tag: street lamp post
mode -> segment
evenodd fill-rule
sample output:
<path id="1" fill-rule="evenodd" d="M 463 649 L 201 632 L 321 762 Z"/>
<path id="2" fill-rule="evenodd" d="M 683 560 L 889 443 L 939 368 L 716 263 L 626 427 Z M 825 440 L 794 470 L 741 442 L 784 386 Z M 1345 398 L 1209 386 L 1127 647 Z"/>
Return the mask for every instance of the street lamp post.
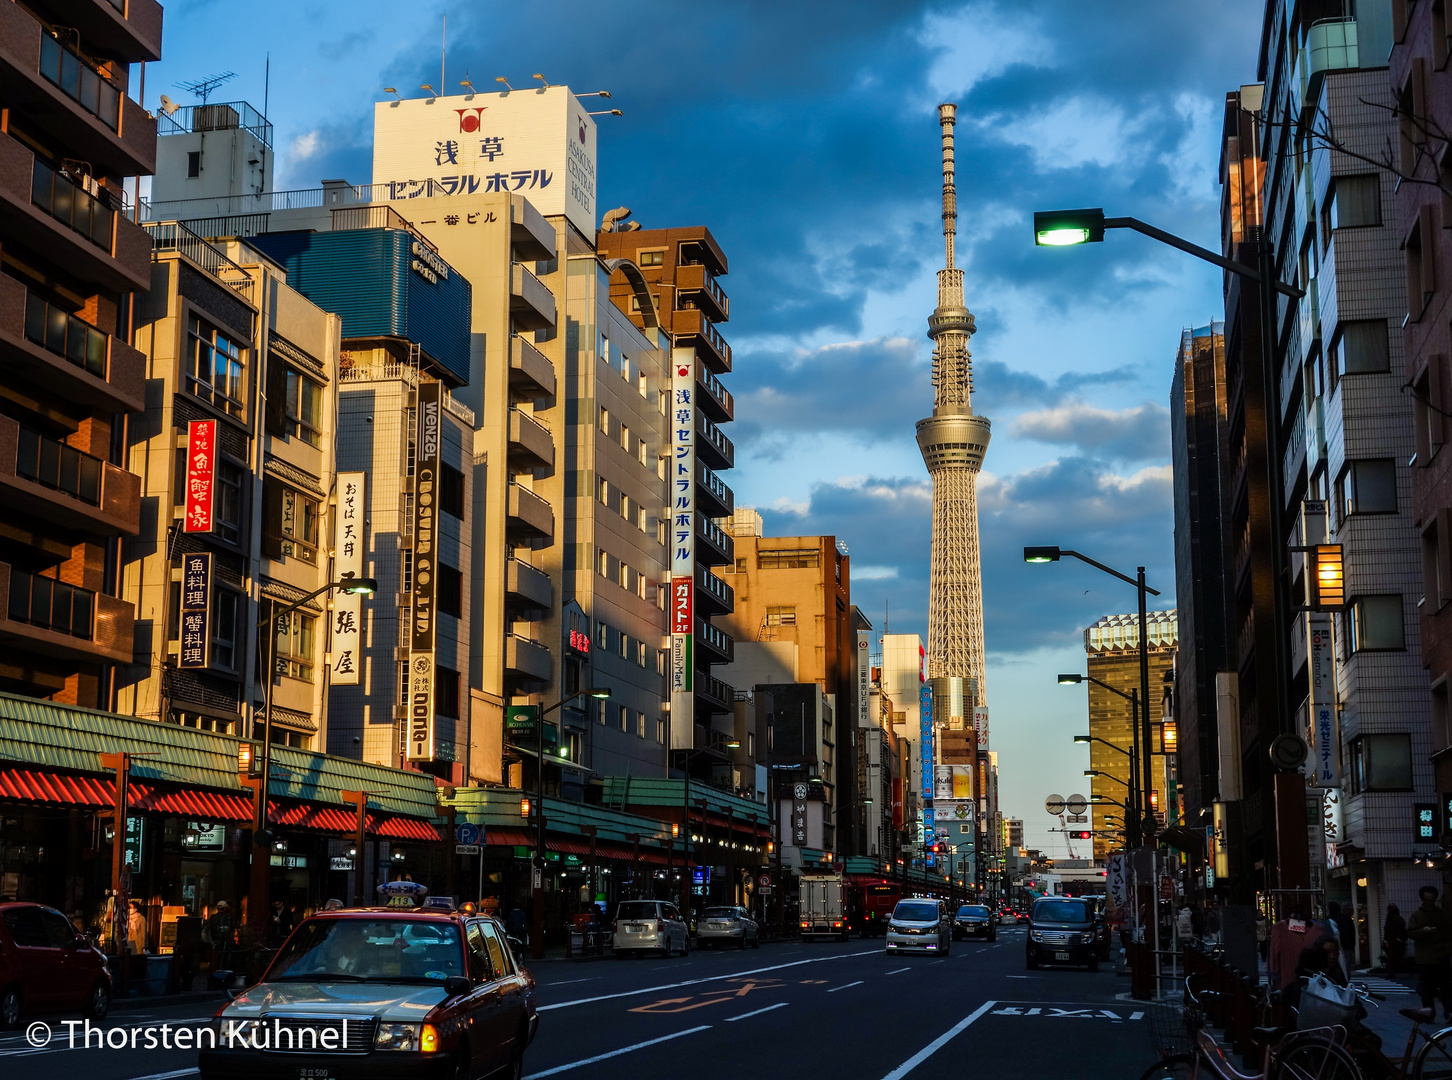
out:
<path id="1" fill-rule="evenodd" d="M 271 871 L 271 837 L 267 825 L 271 756 L 271 728 L 279 620 L 300 609 L 313 599 L 333 591 L 366 596 L 376 593 L 378 586 L 376 578 L 349 577 L 323 585 L 292 603 L 270 612 L 268 618 L 257 623 L 257 631 L 269 631 L 268 666 L 264 688 L 261 761 L 261 776 L 254 813 L 252 867 L 249 895 L 248 922 L 257 933 L 266 933 L 270 913 L 267 909 Z M 355 864 L 355 872 L 361 876 L 364 858 L 360 848 Z"/>
<path id="2" fill-rule="evenodd" d="M 689 765 L 692 759 L 698 755 L 716 749 L 711 746 L 685 750 L 682 761 L 683 783 L 683 809 L 682 832 L 683 864 L 682 872 L 681 909 L 682 915 L 689 923 L 690 911 L 690 899 L 692 883 L 690 868 L 690 781 Z M 721 748 L 734 749 L 740 746 L 739 740 L 730 737 L 720 744 Z M 704 838 L 705 815 L 703 810 L 703 842 Z"/>
<path id="3" fill-rule="evenodd" d="M 598 700 L 608 699 L 612 693 L 609 688 L 592 687 L 577 691 L 541 710 L 535 722 L 537 738 L 536 784 L 534 811 L 536 822 L 536 838 L 535 853 L 532 863 L 532 911 L 530 940 L 531 954 L 534 959 L 542 959 L 544 955 L 544 895 L 543 878 L 546 859 L 546 818 L 543 799 L 544 737 L 545 718 L 548 714 L 581 697 L 588 696 Z"/>
<path id="4" fill-rule="evenodd" d="M 1147 809 L 1151 802 L 1149 794 L 1151 781 L 1150 758 L 1151 735 L 1148 715 L 1149 689 L 1147 628 L 1147 595 L 1160 595 L 1158 591 L 1147 586 L 1144 566 L 1137 567 L 1137 576 L 1133 578 L 1080 553 L 1054 546 L 1024 547 L 1024 560 L 1028 563 L 1058 562 L 1064 556 L 1073 557 L 1135 587 L 1138 595 L 1138 621 L 1140 684 L 1139 697 L 1146 707 L 1141 710 L 1142 715 L 1138 726 L 1142 727 L 1141 738 L 1143 760 L 1140 779 L 1145 793 L 1140 806 Z"/>
<path id="5" fill-rule="evenodd" d="M 1127 841 L 1129 847 L 1139 847 L 1143 836 L 1151 831 L 1141 818 L 1142 808 L 1148 805 L 1148 799 L 1142 795 L 1141 788 L 1149 789 L 1152 785 L 1152 780 L 1141 778 L 1138 748 L 1140 743 L 1140 716 L 1138 688 L 1133 688 L 1127 693 L 1093 676 L 1074 673 L 1062 673 L 1057 676 L 1059 685 L 1077 685 L 1086 682 L 1092 683 L 1129 701 L 1131 709 L 1131 729 L 1132 749 L 1127 751 L 1105 739 L 1093 736 L 1074 736 L 1075 743 L 1097 741 L 1128 756 L 1130 777 L 1127 813 L 1131 819 Z"/>

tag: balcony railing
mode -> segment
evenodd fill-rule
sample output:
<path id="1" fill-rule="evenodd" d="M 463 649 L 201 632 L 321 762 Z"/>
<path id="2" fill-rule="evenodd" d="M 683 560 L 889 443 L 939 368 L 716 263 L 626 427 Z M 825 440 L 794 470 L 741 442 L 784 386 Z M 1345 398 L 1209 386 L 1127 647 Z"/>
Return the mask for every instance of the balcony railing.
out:
<path id="1" fill-rule="evenodd" d="M 698 587 L 714 598 L 728 610 L 732 609 L 734 605 L 734 589 L 720 577 L 703 567 L 698 567 L 696 573 Z"/>
<path id="2" fill-rule="evenodd" d="M 47 33 L 41 33 L 40 73 L 113 131 L 118 130 L 121 92 L 88 63 Z"/>
<path id="3" fill-rule="evenodd" d="M 437 246 L 391 207 L 376 206 L 349 206 L 332 210 L 332 230 L 339 231 L 386 228 L 406 232 L 437 254 Z"/>
<path id="4" fill-rule="evenodd" d="M 241 129 L 249 132 L 266 146 L 272 147 L 273 125 L 247 102 L 239 102 L 205 104 L 185 106 L 170 114 L 162 113 L 159 118 L 158 135 L 163 136 L 187 133 Z"/>
<path id="5" fill-rule="evenodd" d="M 10 574 L 8 615 L 11 621 L 20 622 L 55 632 L 86 639 L 92 638 L 96 593 L 60 581 L 12 568 Z"/>
<path id="6" fill-rule="evenodd" d="M 156 251 L 177 251 L 195 263 L 222 283 L 235 291 L 251 302 L 252 292 L 252 280 L 245 270 L 218 248 L 194 232 L 180 221 L 142 222 L 143 227 L 151 236 Z"/>
<path id="7" fill-rule="evenodd" d="M 734 494 L 719 476 L 702 462 L 697 460 L 697 480 L 700 485 L 725 507 L 725 514 L 710 516 L 727 516 L 734 511 Z"/>
<path id="8" fill-rule="evenodd" d="M 62 308 L 48 302 L 35 293 L 27 292 L 26 303 L 25 332 L 27 339 L 101 378 L 106 378 L 107 366 L 107 335 Z"/>
<path id="9" fill-rule="evenodd" d="M 697 517 L 697 535 L 707 543 L 718 549 L 723 563 L 728 564 L 734 561 L 734 539 L 711 520 L 698 512 Z"/>
<path id="10" fill-rule="evenodd" d="M 730 439 L 708 418 L 702 414 L 698 414 L 697 423 L 697 431 L 703 441 L 719 455 L 719 461 L 714 464 L 721 468 L 731 468 L 734 464 L 734 446 Z M 698 450 L 703 448 L 698 445 Z"/>
<path id="11" fill-rule="evenodd" d="M 112 245 L 115 210 L 74 183 L 70 178 L 37 159 L 33 166 L 32 202 L 51 216 L 109 253 Z"/>
<path id="12" fill-rule="evenodd" d="M 16 473 L 20 477 L 72 496 L 93 506 L 101 504 L 101 485 L 104 461 L 26 428 L 20 427 L 18 434 Z"/>
<path id="13" fill-rule="evenodd" d="M 731 419 L 734 414 L 734 400 L 731 394 L 714 374 L 703 365 L 697 365 L 698 380 L 709 396 L 724 414 L 722 419 Z"/>
<path id="14" fill-rule="evenodd" d="M 725 656 L 728 663 L 734 658 L 734 642 L 731 637 L 709 622 L 704 620 L 697 620 L 697 626 L 696 637 L 719 653 Z"/>

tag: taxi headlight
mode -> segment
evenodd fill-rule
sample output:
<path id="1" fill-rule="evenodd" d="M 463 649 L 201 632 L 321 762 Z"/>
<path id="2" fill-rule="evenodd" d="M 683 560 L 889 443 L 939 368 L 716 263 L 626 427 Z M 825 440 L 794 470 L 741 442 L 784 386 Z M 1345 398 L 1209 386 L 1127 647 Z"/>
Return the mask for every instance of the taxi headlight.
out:
<path id="1" fill-rule="evenodd" d="M 265 1021 L 253 1018 L 220 1016 L 213 1019 L 216 1036 L 215 1046 L 225 1048 L 231 1047 L 244 1048 L 251 1046 L 266 1026 Z"/>
<path id="2" fill-rule="evenodd" d="M 415 1023 L 401 1023 L 385 1022 L 379 1024 L 375 1039 L 375 1050 L 417 1051 L 420 1049 L 422 1025 Z"/>

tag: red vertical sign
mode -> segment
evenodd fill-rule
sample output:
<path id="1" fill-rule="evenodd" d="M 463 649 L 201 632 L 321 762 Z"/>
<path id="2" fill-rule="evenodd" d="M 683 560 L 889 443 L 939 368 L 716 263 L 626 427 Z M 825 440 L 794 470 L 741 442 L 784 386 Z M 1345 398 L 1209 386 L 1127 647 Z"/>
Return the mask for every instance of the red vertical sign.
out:
<path id="1" fill-rule="evenodd" d="M 675 577 L 672 581 L 672 634 L 690 634 L 694 632 L 692 599 L 693 581 L 692 577 Z"/>
<path id="2" fill-rule="evenodd" d="M 190 421 L 188 428 L 184 506 L 184 532 L 212 532 L 214 522 L 214 504 L 217 421 L 213 420 Z"/>

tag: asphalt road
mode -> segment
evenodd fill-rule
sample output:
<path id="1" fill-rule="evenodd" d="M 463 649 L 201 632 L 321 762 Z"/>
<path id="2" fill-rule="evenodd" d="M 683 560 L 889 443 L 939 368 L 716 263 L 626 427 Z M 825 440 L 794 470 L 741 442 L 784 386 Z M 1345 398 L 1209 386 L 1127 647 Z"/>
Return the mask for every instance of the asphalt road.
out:
<path id="1" fill-rule="evenodd" d="M 1015 1080 L 1027 1076 L 1067 1080 L 1133 1080 L 1152 1062 L 1151 1037 L 1140 1006 L 1127 999 L 1128 981 L 1105 970 L 1092 974 L 1079 969 L 1025 970 L 1022 928 L 1003 928 L 996 943 L 956 942 L 948 957 L 884 955 L 881 939 L 765 946 L 758 950 L 710 952 L 694 949 L 688 958 L 552 962 L 538 965 L 540 1033 L 525 1059 L 525 1078 L 577 1080 L 740 1080 L 740 1076 L 912 1080 Z M 0 1036 L 0 1074 L 8 1080 L 56 1080 L 60 1076 L 82 1076 L 90 1080 L 185 1080 L 196 1075 L 194 1050 L 69 1048 L 64 1018 L 47 1017 L 55 1035 L 47 1048 L 30 1048 L 23 1032 Z M 205 1021 L 212 1008 L 195 1005 L 111 1014 L 105 1029 Z"/>

